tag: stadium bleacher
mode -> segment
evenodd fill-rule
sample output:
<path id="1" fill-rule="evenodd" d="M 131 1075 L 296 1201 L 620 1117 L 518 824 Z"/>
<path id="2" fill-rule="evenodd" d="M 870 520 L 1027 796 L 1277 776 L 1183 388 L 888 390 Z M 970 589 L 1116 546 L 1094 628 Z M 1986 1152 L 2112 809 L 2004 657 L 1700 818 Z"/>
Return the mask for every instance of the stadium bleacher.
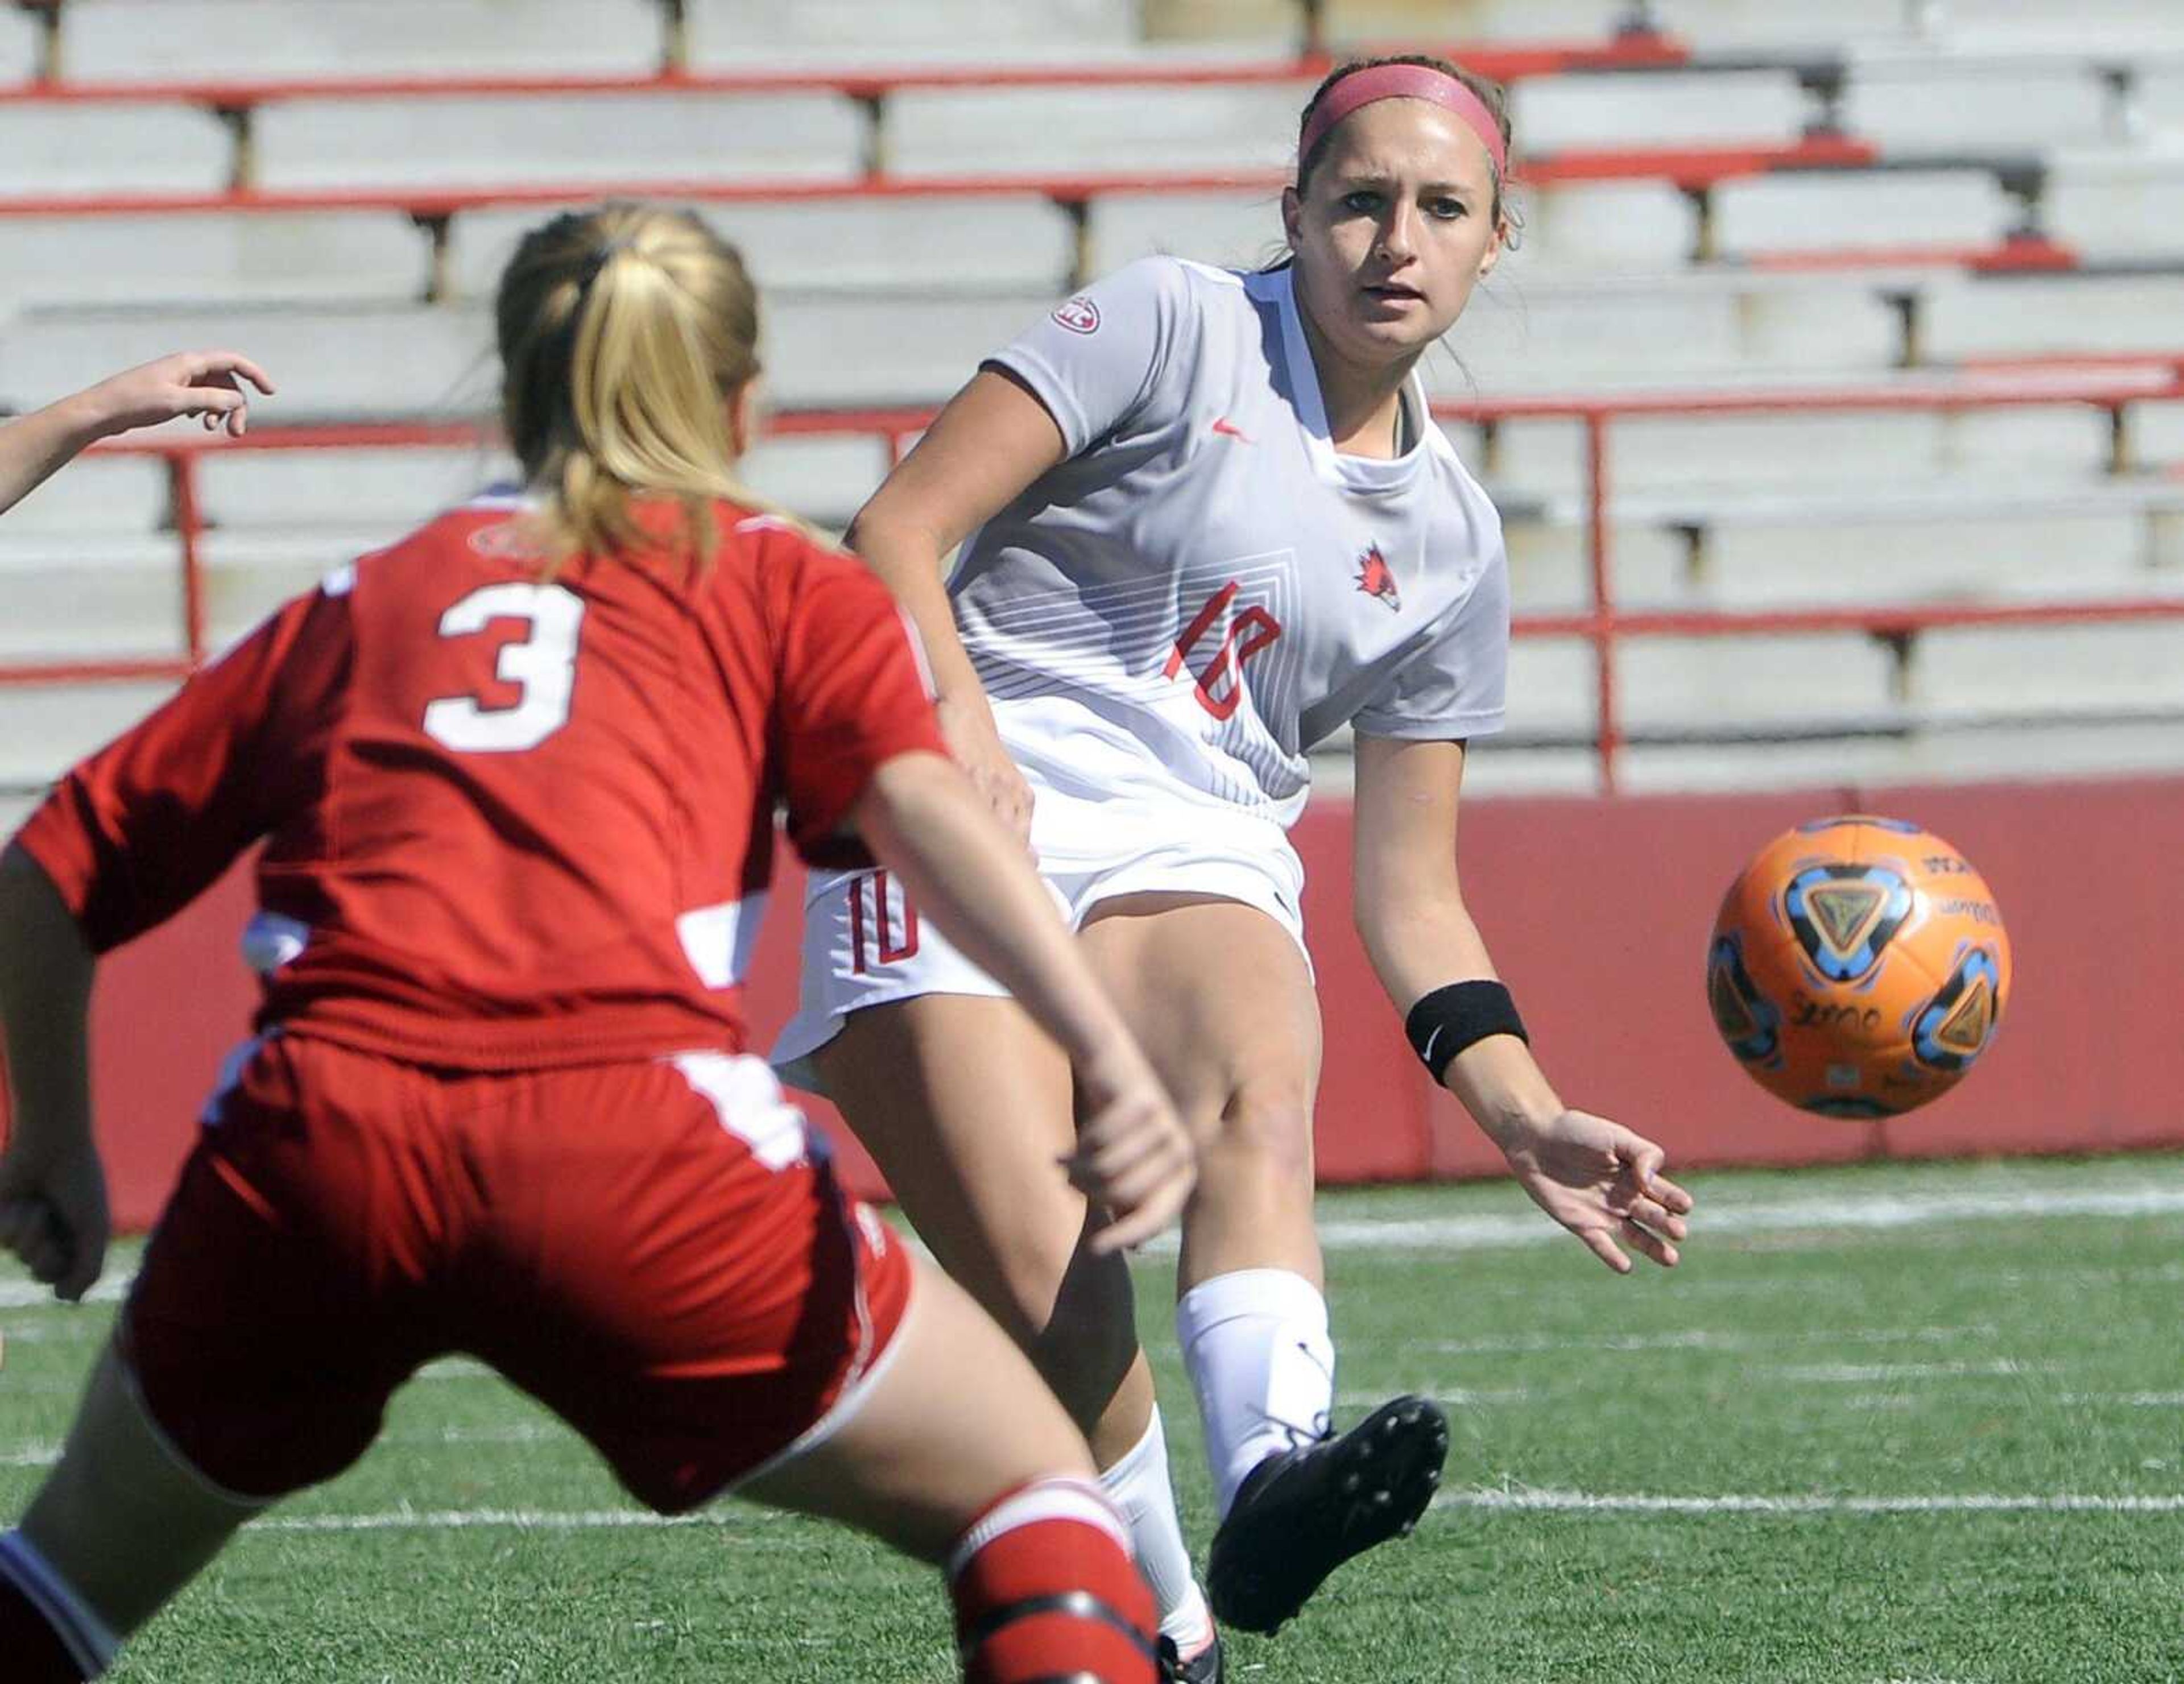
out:
<path id="1" fill-rule="evenodd" d="M 952 0 L 926 8 L 529 0 L 521 30 L 487 0 L 364 7 L 250 0 L 66 0 L 49 32 L 28 12 L 0 12 L 0 409 L 26 407 L 133 360 L 200 340 L 242 343 L 281 377 L 268 421 L 476 420 L 493 400 L 488 297 L 520 231 L 610 186 L 707 204 L 768 287 L 767 386 L 778 410 L 933 404 L 1072 282 L 1153 249 L 1243 265 L 1268 257 L 1294 114 L 1323 61 L 1291 57 L 1307 24 L 1329 50 L 1381 36 L 1459 34 L 1513 76 L 1524 239 L 1425 373 L 1446 400 L 1865 386 L 1965 366 L 2135 354 L 2159 372 L 2184 343 L 2184 33 L 2119 0 L 2075 7 L 2067 38 L 2034 5 L 1854 0 L 1830 8 L 1825 51 L 1795 9 L 1747 0 L 1278 3 Z M 1618 608 L 1705 612 L 1833 605 L 2147 600 L 2184 595 L 2184 404 L 2173 400 L 1999 410 L 1636 417 L 1614 421 L 1607 534 Z M 2057 717 L 2184 709 L 2173 622 L 1931 628 L 1893 641 L 1852 628 L 1736 638 L 1627 638 L 1617 659 L 1630 782 L 1792 776 L 1830 721 L 1859 765 L 1927 769 L 1981 717 L 2022 724 L 2021 661 L 2037 656 Z M 229 637 L 281 594 L 498 470 L 482 438 L 474 449 L 209 454 L 197 469 L 208 637 Z M 91 461 L 28 502 L 0 535 L 0 579 L 24 608 L 0 628 L 0 664 L 175 653 L 179 622 L 172 495 L 158 461 Z M 1584 431 L 1570 418 L 1450 425 L 1506 508 L 1519 611 L 1578 616 L 1591 605 Z M 1592 645 L 1577 633 L 1520 645 L 1513 750 L 1486 785 L 1589 781 L 1599 671 Z M 838 525 L 885 469 L 886 442 L 871 431 L 772 439 L 747 465 L 759 488 Z M 33 785 L 82 744 L 47 724 L 89 689 L 0 686 L 0 784 Z M 1773 735 L 1771 746 L 1723 752 L 1693 739 Z"/>

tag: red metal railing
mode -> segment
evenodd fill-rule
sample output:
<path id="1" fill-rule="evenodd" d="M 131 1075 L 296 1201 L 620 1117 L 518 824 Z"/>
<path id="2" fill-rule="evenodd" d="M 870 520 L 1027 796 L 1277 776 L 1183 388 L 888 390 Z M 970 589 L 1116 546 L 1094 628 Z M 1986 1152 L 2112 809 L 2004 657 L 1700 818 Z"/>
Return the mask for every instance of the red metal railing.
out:
<path id="1" fill-rule="evenodd" d="M 1663 390 L 1620 394 L 1488 399 L 1435 403 L 1440 419 L 1488 425 L 1523 420 L 1574 421 L 1584 435 L 1590 605 L 1578 613 L 1519 615 L 1513 627 L 1517 637 L 1582 638 L 1591 646 L 1598 683 L 1594 739 L 1602 791 L 1616 789 L 1623 730 L 1615 662 L 1621 641 L 1642 637 L 1716 638 L 1858 631 L 1897 644 L 1939 627 L 2184 621 L 2184 597 L 2094 598 L 2015 604 L 1942 603 L 1747 611 L 1625 611 L 1616 606 L 1612 553 L 1611 425 L 1616 419 L 1892 411 L 1942 413 L 2039 406 L 2092 408 L 2109 417 L 2112 471 L 2130 467 L 2126 414 L 2138 404 L 2184 402 L 2184 356 L 1996 364 L 1892 382 L 1749 390 Z M 170 657 L 0 666 L 0 686 L 186 677 L 206 655 L 198 466 L 209 451 L 473 447 L 489 437 L 486 426 L 472 422 L 264 428 L 237 442 L 195 433 L 103 445 L 101 454 L 160 458 L 166 465 L 182 576 L 182 652 Z M 772 417 L 771 437 L 860 434 L 884 439 L 894 460 L 933 416 L 930 407 L 797 411 Z"/>

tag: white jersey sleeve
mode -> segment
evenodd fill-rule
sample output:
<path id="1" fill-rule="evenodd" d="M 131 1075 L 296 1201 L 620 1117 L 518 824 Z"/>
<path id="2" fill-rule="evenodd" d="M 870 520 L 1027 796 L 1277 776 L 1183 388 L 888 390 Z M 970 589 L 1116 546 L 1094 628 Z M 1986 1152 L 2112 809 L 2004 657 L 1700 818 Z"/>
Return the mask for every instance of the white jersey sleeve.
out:
<path id="1" fill-rule="evenodd" d="M 1192 342 L 1188 320 L 1194 304 L 1184 270 L 1173 259 L 1154 257 L 1137 260 L 1078 293 L 989 359 L 1027 384 L 1056 420 L 1071 458 L 1141 419 L 1165 386 L 1178 347 Z"/>
<path id="2" fill-rule="evenodd" d="M 1476 585 L 1435 639 L 1395 669 L 1382 689 L 1351 719 L 1354 731 L 1366 735 L 1406 739 L 1457 739 L 1487 735 L 1502 729 L 1505 718 L 1512 605 L 1506 552 L 1498 545 Z"/>

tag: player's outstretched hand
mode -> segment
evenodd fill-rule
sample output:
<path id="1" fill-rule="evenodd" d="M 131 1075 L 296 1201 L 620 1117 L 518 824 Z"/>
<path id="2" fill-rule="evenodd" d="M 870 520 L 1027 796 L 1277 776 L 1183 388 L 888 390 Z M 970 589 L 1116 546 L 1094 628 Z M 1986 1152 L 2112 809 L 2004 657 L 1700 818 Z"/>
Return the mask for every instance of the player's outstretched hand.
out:
<path id="1" fill-rule="evenodd" d="M 1659 1174 L 1666 1157 L 1662 1148 L 1618 1124 L 1584 1112 L 1567 1110 L 1545 1125 L 1523 1129 L 1501 1143 L 1514 1175 L 1531 1199 L 1615 1272 L 1624 1274 L 1635 1267 L 1618 1241 L 1663 1267 L 1674 1267 L 1694 1202 L 1689 1193 Z"/>
<path id="2" fill-rule="evenodd" d="M 1073 1185 L 1110 1213 L 1110 1220 L 1091 1239 L 1092 1251 L 1105 1255 L 1140 1244 L 1160 1232 L 1176 1218 L 1196 1184 L 1196 1148 L 1150 1068 L 1133 1046 L 1078 1066 L 1076 1073 L 1079 1118 L 1078 1149 L 1062 1162 Z"/>
<path id="3" fill-rule="evenodd" d="M 46 1163 L 35 1163 L 14 1147 L 0 1156 L 0 1247 L 14 1253 L 40 1283 L 52 1286 L 58 1298 L 78 1302 L 100 1277 L 111 1232 L 105 1176 L 96 1151 L 87 1144 Z"/>
<path id="4" fill-rule="evenodd" d="M 1028 848 L 1033 800 L 1030 788 L 998 737 L 989 707 L 982 695 L 967 700 L 943 696 L 936 702 L 936 713 L 952 758 L 967 776 L 978 795 L 1005 827 Z"/>
<path id="5" fill-rule="evenodd" d="M 225 427 L 231 437 L 242 437 L 247 430 L 250 399 L 245 384 L 268 396 L 276 389 L 269 376 L 252 360 L 234 351 L 216 350 L 175 354 L 109 376 L 84 395 L 97 407 L 107 437 L 183 416 L 199 416 L 209 432 Z"/>

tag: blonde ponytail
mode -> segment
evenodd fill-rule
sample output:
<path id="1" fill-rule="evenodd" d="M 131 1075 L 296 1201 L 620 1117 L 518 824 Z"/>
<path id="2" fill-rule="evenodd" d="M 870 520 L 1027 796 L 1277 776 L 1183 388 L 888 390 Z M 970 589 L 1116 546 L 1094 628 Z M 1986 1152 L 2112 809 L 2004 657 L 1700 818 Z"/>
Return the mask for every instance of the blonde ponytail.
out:
<path id="1" fill-rule="evenodd" d="M 533 537 L 549 558 L 610 554 L 651 544 L 632 508 L 639 497 L 671 497 L 682 503 L 691 555 L 709 562 L 719 539 L 712 507 L 716 499 L 747 500 L 735 479 L 727 406 L 759 372 L 757 294 L 738 253 L 693 214 L 619 203 L 555 219 L 526 237 L 503 276 L 496 310 L 508 436 L 533 488 L 547 495 Z"/>

